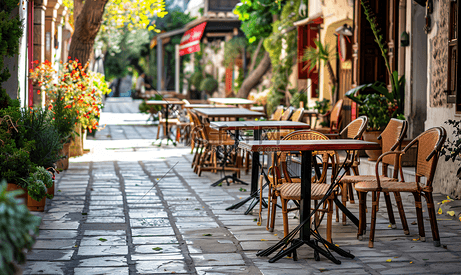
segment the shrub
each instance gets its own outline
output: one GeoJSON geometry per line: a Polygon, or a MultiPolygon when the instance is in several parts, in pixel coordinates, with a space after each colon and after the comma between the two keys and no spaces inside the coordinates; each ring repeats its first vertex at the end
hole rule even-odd
{"type": "Polygon", "coordinates": [[[207,77],[201,82],[200,86],[200,90],[204,91],[208,94],[210,95],[215,91],[217,90],[218,86],[218,81],[212,77],[207,77]]]}
{"type": "Polygon", "coordinates": [[[4,180],[0,185],[0,273],[5,274],[15,274],[16,270],[15,264],[24,264],[26,260],[26,249],[31,249],[35,241],[34,237],[38,232],[38,228],[41,218],[30,214],[30,213],[25,205],[18,205],[18,204],[14,197],[21,194],[23,190],[18,190],[10,192],[6,192],[7,185],[4,180]]]}

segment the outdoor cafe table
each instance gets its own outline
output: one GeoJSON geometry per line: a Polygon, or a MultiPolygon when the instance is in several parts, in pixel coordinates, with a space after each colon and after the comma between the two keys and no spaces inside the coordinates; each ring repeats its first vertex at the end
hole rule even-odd
{"type": "Polygon", "coordinates": [[[166,138],[168,140],[173,140],[169,137],[168,128],[168,110],[174,105],[184,105],[185,103],[184,101],[178,100],[171,100],[173,101],[165,100],[150,100],[146,101],[146,103],[147,106],[162,106],[164,107],[165,119],[165,128],[164,137],[162,138],[166,138]]]}
{"type": "MultiPolygon", "coordinates": [[[[254,140],[260,140],[262,132],[266,130],[274,130],[279,131],[283,129],[300,130],[305,129],[309,129],[311,125],[302,122],[284,121],[231,121],[227,122],[211,122],[210,127],[221,132],[226,131],[235,131],[234,137],[237,147],[239,142],[239,130],[254,130],[253,134],[254,140]]],[[[252,159],[251,190],[249,197],[236,204],[225,209],[227,210],[236,209],[242,206],[253,198],[253,201],[245,212],[245,216],[254,208],[259,201],[258,188],[258,171],[260,167],[260,161],[259,157],[260,155],[258,151],[252,153],[252,159]]],[[[223,180],[221,180],[211,184],[214,186],[223,180]]]]}
{"type": "Polygon", "coordinates": [[[221,104],[242,105],[248,105],[256,103],[254,101],[242,98],[209,98],[208,101],[221,104]]]}
{"type": "MultiPolygon", "coordinates": [[[[300,214],[300,225],[293,230],[277,244],[267,249],[257,253],[258,256],[268,256],[280,248],[283,248],[268,262],[274,262],[292,253],[295,260],[297,257],[296,250],[304,244],[309,246],[314,249],[315,255],[321,254],[337,264],[341,264],[328,250],[332,250],[343,256],[353,258],[353,255],[328,242],[315,233],[315,239],[311,239],[310,219],[313,215],[318,207],[324,202],[325,198],[322,199],[312,212],[310,211],[311,207],[311,194],[312,156],[312,151],[351,150],[360,150],[364,149],[371,150],[380,149],[379,143],[347,139],[336,139],[334,140],[280,140],[258,141],[243,141],[239,143],[239,147],[247,151],[258,152],[301,151],[301,189],[300,214]],[[300,231],[300,238],[295,240],[294,236],[300,231]],[[320,247],[318,243],[323,244],[326,250],[320,247]],[[290,243],[291,247],[287,248],[290,243]]],[[[337,186],[338,180],[332,180],[330,191],[337,186]]],[[[336,204],[341,203],[337,200],[334,200],[336,204]]]]}
{"type": "Polygon", "coordinates": [[[187,109],[200,108],[237,108],[234,106],[225,106],[209,104],[187,104],[182,106],[187,109]]]}
{"type": "Polygon", "coordinates": [[[225,119],[234,118],[254,118],[265,117],[265,114],[261,112],[257,112],[253,111],[243,108],[197,108],[195,109],[194,109],[198,115],[203,116],[201,117],[210,119],[221,118],[227,118],[225,119]]]}

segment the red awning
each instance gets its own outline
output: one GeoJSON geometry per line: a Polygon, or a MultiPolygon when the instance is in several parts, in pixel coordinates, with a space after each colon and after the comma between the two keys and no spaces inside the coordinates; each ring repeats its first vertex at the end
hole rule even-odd
{"type": "Polygon", "coordinates": [[[200,41],[203,35],[205,27],[207,22],[204,22],[192,28],[185,32],[181,40],[180,46],[179,48],[180,52],[180,56],[181,56],[195,52],[199,51],[200,49],[200,41]]]}

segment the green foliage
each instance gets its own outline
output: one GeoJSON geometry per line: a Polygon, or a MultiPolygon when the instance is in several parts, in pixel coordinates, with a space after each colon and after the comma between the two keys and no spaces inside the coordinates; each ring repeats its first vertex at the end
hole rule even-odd
{"type": "Polygon", "coordinates": [[[4,96],[6,92],[1,86],[1,84],[9,79],[11,75],[7,67],[5,67],[4,60],[5,57],[11,57],[19,53],[19,41],[21,37],[23,32],[23,28],[22,21],[19,17],[19,15],[13,17],[10,15],[13,9],[19,5],[19,0],[2,0],[0,3],[0,95],[1,93],[0,102],[0,108],[4,108],[10,104],[8,95],[4,96]]]}
{"type": "Polygon", "coordinates": [[[200,90],[204,91],[209,95],[210,95],[215,91],[217,90],[218,86],[218,81],[214,78],[211,76],[209,76],[202,81],[200,85],[200,90]]]}
{"type": "Polygon", "coordinates": [[[6,191],[7,187],[7,183],[3,180],[0,185],[0,274],[16,274],[15,264],[24,264],[26,260],[26,249],[30,250],[35,242],[34,237],[38,232],[38,227],[40,224],[41,218],[30,214],[30,213],[25,205],[19,205],[14,197],[19,195],[24,191],[18,190],[10,192],[6,191]]]}
{"type": "Polygon", "coordinates": [[[6,101],[11,103],[10,105],[2,108],[0,108],[0,143],[2,150],[0,150],[0,174],[7,182],[21,184],[18,179],[27,177],[34,166],[30,159],[30,152],[34,147],[35,141],[30,141],[23,138],[24,129],[18,100],[11,100],[4,89],[0,89],[0,98],[7,99],[6,101]]]}
{"type": "Polygon", "coordinates": [[[196,90],[198,90],[200,89],[200,85],[204,78],[203,75],[204,74],[200,71],[195,71],[191,76],[189,79],[189,83],[194,86],[196,90]]]}
{"type": "MultiPolygon", "coordinates": [[[[445,122],[445,123],[452,126],[453,128],[453,132],[452,132],[454,139],[450,140],[451,139],[447,139],[441,151],[441,155],[445,157],[445,161],[452,160],[453,162],[457,159],[459,160],[460,155],[461,151],[461,120],[451,120],[451,119],[445,122]]],[[[461,168],[459,168],[457,175],[461,172],[461,168]]]]}
{"type": "Polygon", "coordinates": [[[383,130],[389,122],[391,117],[389,113],[389,103],[387,99],[383,96],[379,94],[373,93],[375,94],[360,95],[358,96],[360,101],[362,102],[359,107],[359,114],[368,116],[368,130],[383,130]]]}
{"type": "Polygon", "coordinates": [[[54,126],[51,114],[49,111],[38,108],[29,110],[27,109],[22,110],[22,116],[23,126],[25,130],[21,137],[26,140],[35,140],[35,147],[30,152],[30,160],[38,166],[53,167],[55,162],[61,158],[60,151],[62,149],[61,136],[57,129],[54,126]]]}
{"type": "MultiPolygon", "coordinates": [[[[146,113],[146,114],[150,113],[150,111],[151,109],[156,111],[156,112],[160,111],[162,107],[158,105],[149,106],[146,104],[146,100],[143,100],[139,107],[138,107],[141,113],[146,113]]],[[[155,96],[150,98],[149,100],[163,100],[163,98],[161,95],[157,94],[155,96]]]]}
{"type": "Polygon", "coordinates": [[[234,37],[234,38],[226,42],[224,48],[224,59],[223,64],[226,68],[227,67],[234,64],[235,60],[238,58],[243,58],[244,49],[248,46],[247,39],[242,37],[234,37]]]}
{"type": "Polygon", "coordinates": [[[300,106],[300,102],[303,102],[305,107],[306,105],[307,107],[307,102],[308,100],[307,95],[305,90],[301,90],[297,92],[296,89],[292,89],[289,91],[293,93],[293,95],[290,100],[290,105],[294,107],[299,108],[300,106]]]}
{"type": "Polygon", "coordinates": [[[51,173],[44,168],[45,167],[38,166],[33,173],[30,173],[29,177],[25,179],[22,179],[26,186],[28,191],[28,195],[33,199],[37,201],[42,200],[45,196],[50,199],[54,196],[47,194],[46,188],[51,188],[53,185],[52,177],[51,173]]]}
{"type": "Polygon", "coordinates": [[[289,78],[297,53],[296,32],[293,23],[298,20],[298,9],[300,4],[300,0],[295,0],[284,6],[281,13],[280,20],[274,22],[272,26],[273,32],[269,37],[265,39],[263,45],[270,56],[272,67],[272,86],[267,101],[267,109],[270,115],[275,108],[279,105],[287,92],[289,88],[289,78]],[[284,53],[282,56],[282,45],[284,49],[284,53]]]}
{"type": "Polygon", "coordinates": [[[320,40],[319,40],[314,41],[316,47],[307,47],[304,52],[303,59],[303,61],[307,61],[308,63],[308,67],[309,71],[311,71],[315,69],[315,67],[319,65],[321,60],[322,61],[327,62],[331,60],[334,60],[336,57],[335,49],[333,48],[328,44],[323,45],[320,40]]]}
{"type": "Polygon", "coordinates": [[[261,0],[257,1],[251,0],[242,0],[237,6],[234,11],[235,14],[239,16],[239,20],[242,21],[241,28],[243,31],[251,44],[260,39],[268,37],[272,32],[273,15],[280,14],[282,7],[286,1],[261,0]]]}
{"type": "Polygon", "coordinates": [[[66,143],[70,141],[75,134],[74,128],[77,121],[77,114],[75,108],[64,108],[72,103],[65,99],[64,91],[58,88],[55,99],[51,102],[52,106],[54,118],[51,122],[59,133],[61,139],[61,143],[66,143]]]}
{"type": "Polygon", "coordinates": [[[330,100],[325,98],[321,101],[315,101],[315,106],[313,108],[320,114],[326,114],[329,110],[330,100]]]}
{"type": "Polygon", "coordinates": [[[239,91],[243,83],[244,79],[244,71],[242,67],[239,67],[238,71],[238,75],[236,79],[234,81],[234,87],[233,87],[236,94],[239,91]]]}

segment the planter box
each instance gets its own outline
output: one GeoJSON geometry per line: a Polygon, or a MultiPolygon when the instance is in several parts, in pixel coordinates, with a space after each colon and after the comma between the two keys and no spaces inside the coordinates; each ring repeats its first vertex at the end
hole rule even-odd
{"type": "Polygon", "coordinates": [[[75,128],[75,131],[77,134],[71,142],[70,146],[69,157],[72,157],[79,156],[83,155],[83,145],[82,141],[83,137],[82,131],[82,127],[80,123],[78,123],[75,128]]]}
{"type": "Polygon", "coordinates": [[[27,206],[29,210],[30,211],[34,211],[43,212],[45,208],[46,203],[46,199],[45,196],[42,200],[38,201],[37,201],[33,199],[29,196],[27,194],[27,206]]]}
{"type": "Polygon", "coordinates": [[[22,190],[25,192],[15,198],[18,199],[20,203],[21,204],[25,204],[27,200],[27,190],[17,185],[12,183],[8,183],[7,186],[7,191],[22,190]]]}
{"type": "Polygon", "coordinates": [[[70,143],[65,143],[63,146],[63,148],[59,154],[67,157],[63,159],[61,159],[56,163],[56,165],[58,169],[67,170],[69,166],[69,161],[70,153],[69,155],[70,147],[71,143],[69,142],[70,143]]]}

